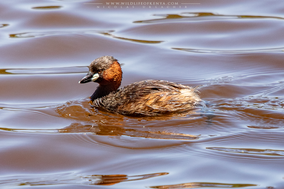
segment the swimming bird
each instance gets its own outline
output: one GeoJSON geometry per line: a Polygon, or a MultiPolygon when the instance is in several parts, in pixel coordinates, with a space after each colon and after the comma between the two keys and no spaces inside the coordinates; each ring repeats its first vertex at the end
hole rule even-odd
{"type": "Polygon", "coordinates": [[[86,76],[81,79],[78,83],[97,82],[99,85],[90,98],[94,107],[114,113],[131,116],[159,116],[167,114],[182,113],[194,109],[195,107],[201,100],[196,89],[191,87],[163,80],[146,80],[133,83],[119,89],[122,79],[122,71],[121,66],[117,59],[111,56],[103,56],[94,60],[89,67],[89,71],[86,76]]]}

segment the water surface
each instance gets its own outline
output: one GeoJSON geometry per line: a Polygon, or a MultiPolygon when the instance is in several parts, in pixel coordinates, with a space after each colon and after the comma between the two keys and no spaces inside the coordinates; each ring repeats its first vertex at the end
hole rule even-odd
{"type": "Polygon", "coordinates": [[[0,184],[1,188],[153,188],[163,189],[184,188],[284,188],[284,112],[284,66],[283,62],[284,38],[284,3],[278,0],[242,1],[215,0],[187,1],[157,1],[152,5],[146,2],[132,5],[126,1],[95,1],[73,0],[27,0],[23,1],[1,1],[0,6],[0,55],[1,59],[0,76],[0,184]],[[94,59],[104,55],[112,55],[122,64],[123,74],[122,86],[145,79],[158,79],[167,80],[194,87],[199,86],[200,96],[207,103],[207,108],[194,111],[186,115],[145,118],[128,117],[92,109],[89,103],[89,97],[98,85],[93,83],[82,85],[77,83],[87,72],[89,63],[94,59]]]}

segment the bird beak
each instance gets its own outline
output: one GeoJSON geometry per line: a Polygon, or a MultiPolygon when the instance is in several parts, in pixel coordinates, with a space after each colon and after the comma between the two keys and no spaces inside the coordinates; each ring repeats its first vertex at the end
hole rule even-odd
{"type": "Polygon", "coordinates": [[[95,82],[99,77],[99,74],[98,73],[92,74],[93,73],[89,73],[79,81],[80,84],[85,83],[91,82],[91,81],[95,82]]]}

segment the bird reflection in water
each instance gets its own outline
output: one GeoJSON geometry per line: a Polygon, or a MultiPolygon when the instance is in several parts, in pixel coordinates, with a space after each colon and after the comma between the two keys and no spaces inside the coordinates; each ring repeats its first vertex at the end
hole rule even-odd
{"type": "Polygon", "coordinates": [[[90,133],[98,135],[111,136],[120,136],[139,137],[155,139],[184,140],[195,140],[199,139],[199,135],[194,135],[179,133],[170,132],[162,131],[151,131],[135,129],[130,129],[124,128],[121,126],[112,126],[108,125],[108,126],[100,124],[96,126],[92,125],[84,125],[80,123],[74,123],[69,126],[58,130],[61,133],[90,133]]]}

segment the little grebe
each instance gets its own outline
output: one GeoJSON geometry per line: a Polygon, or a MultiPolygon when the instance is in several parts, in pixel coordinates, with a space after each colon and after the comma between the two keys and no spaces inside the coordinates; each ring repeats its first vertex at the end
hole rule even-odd
{"type": "Polygon", "coordinates": [[[121,83],[122,77],[122,72],[121,67],[117,60],[110,56],[104,56],[94,60],[90,65],[88,74],[78,83],[97,82],[99,85],[91,97],[94,107],[101,108],[110,112],[133,116],[155,116],[172,113],[181,113],[193,109],[201,100],[194,88],[171,82],[160,80],[147,80],[133,83],[124,87],[125,88],[118,89],[121,83]]]}

